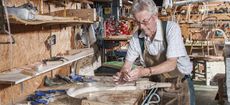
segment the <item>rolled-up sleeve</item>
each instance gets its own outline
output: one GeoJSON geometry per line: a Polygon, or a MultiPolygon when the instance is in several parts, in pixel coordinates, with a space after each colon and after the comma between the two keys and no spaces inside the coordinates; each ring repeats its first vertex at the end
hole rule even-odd
{"type": "Polygon", "coordinates": [[[140,47],[138,38],[136,37],[138,36],[133,36],[129,42],[129,45],[128,50],[126,56],[126,60],[133,63],[139,56],[139,52],[138,51],[140,47]]]}
{"type": "Polygon", "coordinates": [[[187,54],[184,44],[182,37],[180,28],[178,24],[174,22],[169,22],[167,26],[167,35],[166,37],[168,45],[167,48],[167,55],[166,53],[167,58],[175,57],[186,56],[187,56],[187,54]]]}
{"type": "Polygon", "coordinates": [[[186,51],[185,47],[181,33],[181,32],[180,28],[178,24],[174,22],[169,22],[169,25],[167,25],[167,28],[169,28],[167,32],[168,32],[166,37],[168,44],[167,51],[167,55],[166,53],[167,58],[176,57],[177,57],[177,67],[181,73],[186,74],[190,74],[192,70],[192,63],[191,63],[186,51]]]}

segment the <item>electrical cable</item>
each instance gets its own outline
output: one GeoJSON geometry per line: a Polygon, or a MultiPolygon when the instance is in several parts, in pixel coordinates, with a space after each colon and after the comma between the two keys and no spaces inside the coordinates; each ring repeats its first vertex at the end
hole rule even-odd
{"type": "Polygon", "coordinates": [[[156,103],[155,104],[160,102],[160,97],[156,92],[158,88],[152,88],[148,94],[145,98],[141,105],[148,105],[152,103],[156,103]],[[153,101],[150,100],[155,96],[157,99],[153,101]]]}
{"type": "Polygon", "coordinates": [[[146,104],[148,105],[151,104],[156,104],[160,102],[160,96],[156,93],[157,89],[157,87],[154,92],[150,95],[146,104]],[[152,101],[150,100],[154,97],[158,98],[157,99],[152,101]]]}

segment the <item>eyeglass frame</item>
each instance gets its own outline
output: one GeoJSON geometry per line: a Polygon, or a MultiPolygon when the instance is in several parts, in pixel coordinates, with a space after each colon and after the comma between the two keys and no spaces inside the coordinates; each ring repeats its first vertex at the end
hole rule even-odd
{"type": "Polygon", "coordinates": [[[154,14],[153,14],[148,18],[150,19],[144,19],[142,22],[135,20],[138,25],[143,24],[144,25],[148,24],[154,14]]]}

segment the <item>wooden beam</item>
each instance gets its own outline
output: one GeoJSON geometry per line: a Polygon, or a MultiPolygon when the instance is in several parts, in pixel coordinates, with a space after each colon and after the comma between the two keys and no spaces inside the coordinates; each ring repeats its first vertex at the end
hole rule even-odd
{"type": "MultiPolygon", "coordinates": [[[[74,9],[66,9],[66,17],[74,17],[75,18],[81,20],[96,21],[96,9],[76,9],[78,10],[74,9]]],[[[50,15],[52,16],[56,16],[65,17],[63,14],[64,14],[65,10],[61,10],[59,11],[51,12],[50,15]]]]}
{"type": "Polygon", "coordinates": [[[36,15],[36,18],[40,19],[38,20],[25,20],[18,18],[15,16],[10,16],[10,23],[17,24],[32,25],[38,25],[53,24],[73,24],[80,23],[78,24],[89,23],[93,23],[93,21],[78,19],[76,19],[72,17],[55,17],[44,15],[36,15]]]}
{"type": "Polygon", "coordinates": [[[43,10],[44,12],[43,7],[44,3],[43,5],[43,0],[40,0],[40,12],[39,10],[40,14],[43,14],[43,10]]]}
{"type": "Polygon", "coordinates": [[[98,2],[112,2],[112,0],[91,0],[89,1],[98,2]]]}
{"type": "Polygon", "coordinates": [[[88,0],[71,0],[74,2],[80,3],[93,4],[93,2],[88,0]]]}

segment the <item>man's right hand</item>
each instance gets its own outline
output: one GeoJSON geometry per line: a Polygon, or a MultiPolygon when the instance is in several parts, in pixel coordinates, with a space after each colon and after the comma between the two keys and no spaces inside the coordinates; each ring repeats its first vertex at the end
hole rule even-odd
{"type": "Polygon", "coordinates": [[[113,76],[113,81],[117,84],[123,84],[127,82],[128,81],[127,78],[131,77],[129,76],[127,71],[120,71],[122,72],[117,72],[116,75],[113,76]]]}
{"type": "Polygon", "coordinates": [[[127,82],[129,78],[130,78],[129,73],[130,72],[132,67],[132,63],[131,63],[127,61],[126,60],[123,66],[120,71],[121,72],[117,72],[116,75],[113,76],[113,81],[117,84],[123,84],[127,82]]]}

